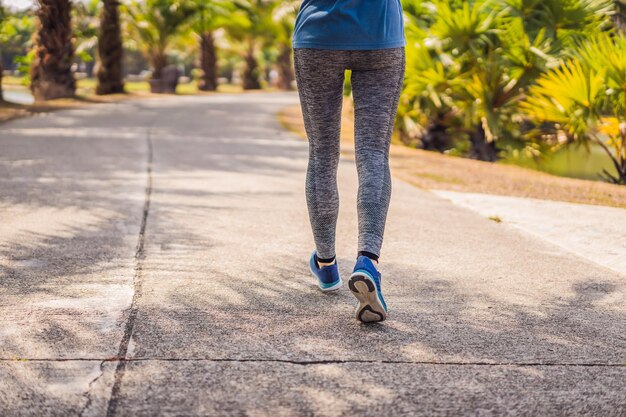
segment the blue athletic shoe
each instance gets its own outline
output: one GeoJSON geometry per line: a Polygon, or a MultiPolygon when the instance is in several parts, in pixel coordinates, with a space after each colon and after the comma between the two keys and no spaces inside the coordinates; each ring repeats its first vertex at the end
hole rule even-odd
{"type": "Polygon", "coordinates": [[[349,279],[348,285],[350,290],[359,302],[356,312],[356,318],[362,322],[366,323],[373,322],[379,322],[385,320],[387,315],[387,307],[381,291],[381,275],[373,264],[372,260],[365,256],[359,256],[356,263],[352,274],[349,279]]]}
{"type": "Polygon", "coordinates": [[[339,289],[343,283],[339,275],[337,261],[331,265],[319,267],[316,260],[316,252],[314,251],[311,256],[309,265],[311,272],[317,279],[319,288],[324,292],[333,291],[339,289]]]}

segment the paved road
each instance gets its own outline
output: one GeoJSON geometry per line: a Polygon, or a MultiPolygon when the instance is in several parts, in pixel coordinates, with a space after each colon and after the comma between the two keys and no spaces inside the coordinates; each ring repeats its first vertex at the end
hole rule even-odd
{"type": "MultiPolygon", "coordinates": [[[[311,415],[565,415],[626,416],[626,277],[532,236],[494,222],[439,197],[396,180],[383,255],[384,286],[391,309],[389,322],[365,327],[353,319],[354,300],[347,290],[328,296],[317,291],[305,264],[312,247],[303,194],[307,144],[279,127],[274,113],[297,100],[294,94],[251,94],[169,98],[105,105],[11,122],[0,127],[0,410],[2,416],[311,415]]],[[[343,276],[349,273],[356,245],[355,191],[356,171],[351,160],[341,160],[340,171],[341,208],[337,256],[343,276]]]]}

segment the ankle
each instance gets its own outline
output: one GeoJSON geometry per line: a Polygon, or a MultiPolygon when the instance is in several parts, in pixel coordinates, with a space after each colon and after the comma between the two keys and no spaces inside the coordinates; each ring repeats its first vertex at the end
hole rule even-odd
{"type": "Polygon", "coordinates": [[[364,256],[368,258],[374,263],[377,265],[379,261],[379,256],[374,253],[366,251],[359,251],[357,255],[357,259],[360,256],[364,256]]]}
{"type": "Polygon", "coordinates": [[[336,262],[336,257],[334,256],[331,258],[325,258],[325,259],[317,257],[317,255],[315,255],[315,259],[317,264],[319,268],[321,268],[325,266],[329,266],[335,264],[336,262]]]}

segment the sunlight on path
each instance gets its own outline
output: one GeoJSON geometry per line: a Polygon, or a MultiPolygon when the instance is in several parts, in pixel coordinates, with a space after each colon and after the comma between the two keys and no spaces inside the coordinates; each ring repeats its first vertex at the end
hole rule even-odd
{"type": "Polygon", "coordinates": [[[620,273],[626,275],[626,210],[617,208],[514,197],[435,190],[434,193],[449,200],[458,205],[471,209],[486,217],[498,219],[517,228],[546,240],[591,261],[620,273]]]}

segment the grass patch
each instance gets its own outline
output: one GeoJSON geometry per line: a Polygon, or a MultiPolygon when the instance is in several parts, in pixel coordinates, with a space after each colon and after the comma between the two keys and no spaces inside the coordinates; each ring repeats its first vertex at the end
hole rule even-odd
{"type": "Polygon", "coordinates": [[[26,87],[25,81],[24,77],[8,76],[3,76],[2,78],[2,82],[3,86],[22,86],[26,87]]]}
{"type": "MultiPolygon", "coordinates": [[[[139,98],[163,98],[169,95],[150,93],[150,84],[146,81],[139,81],[125,82],[125,93],[108,95],[95,95],[97,82],[96,78],[86,78],[77,81],[76,97],[51,100],[32,104],[22,104],[0,100],[0,123],[24,116],[58,110],[76,108],[99,103],[107,103],[139,98]]],[[[218,92],[207,92],[199,91],[195,82],[183,84],[178,84],[177,95],[189,95],[225,93],[244,93],[242,86],[228,84],[218,85],[218,92]]],[[[30,94],[28,87],[23,84],[23,77],[5,76],[3,80],[3,86],[6,91],[17,92],[21,94],[30,94]]],[[[275,91],[275,89],[266,89],[261,91],[275,91]]]]}
{"type": "Polygon", "coordinates": [[[615,173],[615,169],[610,159],[598,144],[591,144],[589,148],[575,144],[566,146],[551,154],[545,154],[538,158],[533,158],[529,156],[515,155],[506,156],[500,163],[516,165],[560,176],[575,178],[594,180],[601,180],[599,174],[604,169],[611,173],[615,173]]]}
{"type": "MultiPolygon", "coordinates": [[[[77,95],[88,96],[95,95],[95,91],[97,84],[97,78],[82,78],[77,81],[77,95]]],[[[150,86],[148,81],[125,81],[125,91],[128,93],[150,93],[150,86]]],[[[7,76],[2,77],[2,86],[11,88],[23,89],[28,92],[28,86],[25,82],[25,77],[7,76]]],[[[177,86],[177,94],[185,95],[196,94],[204,94],[205,92],[198,90],[197,82],[193,81],[188,83],[182,83],[177,86]]],[[[218,92],[223,93],[238,93],[243,92],[243,88],[239,85],[227,84],[222,84],[218,86],[218,92]]]]}
{"type": "MultiPolygon", "coordinates": [[[[124,84],[126,93],[141,93],[150,94],[150,85],[148,81],[128,81],[124,84]]],[[[95,95],[95,89],[98,81],[94,78],[87,78],[78,80],[77,85],[78,92],[81,94],[90,95],[95,95]]],[[[209,94],[213,92],[204,92],[199,90],[196,82],[191,82],[177,85],[176,94],[181,95],[209,94]]],[[[218,85],[218,93],[236,93],[243,92],[242,87],[230,84],[218,85]]]]}
{"type": "Polygon", "coordinates": [[[423,178],[432,180],[441,183],[453,184],[462,185],[464,184],[464,182],[457,178],[445,177],[445,176],[433,173],[425,172],[416,172],[416,176],[417,175],[423,178]]]}

